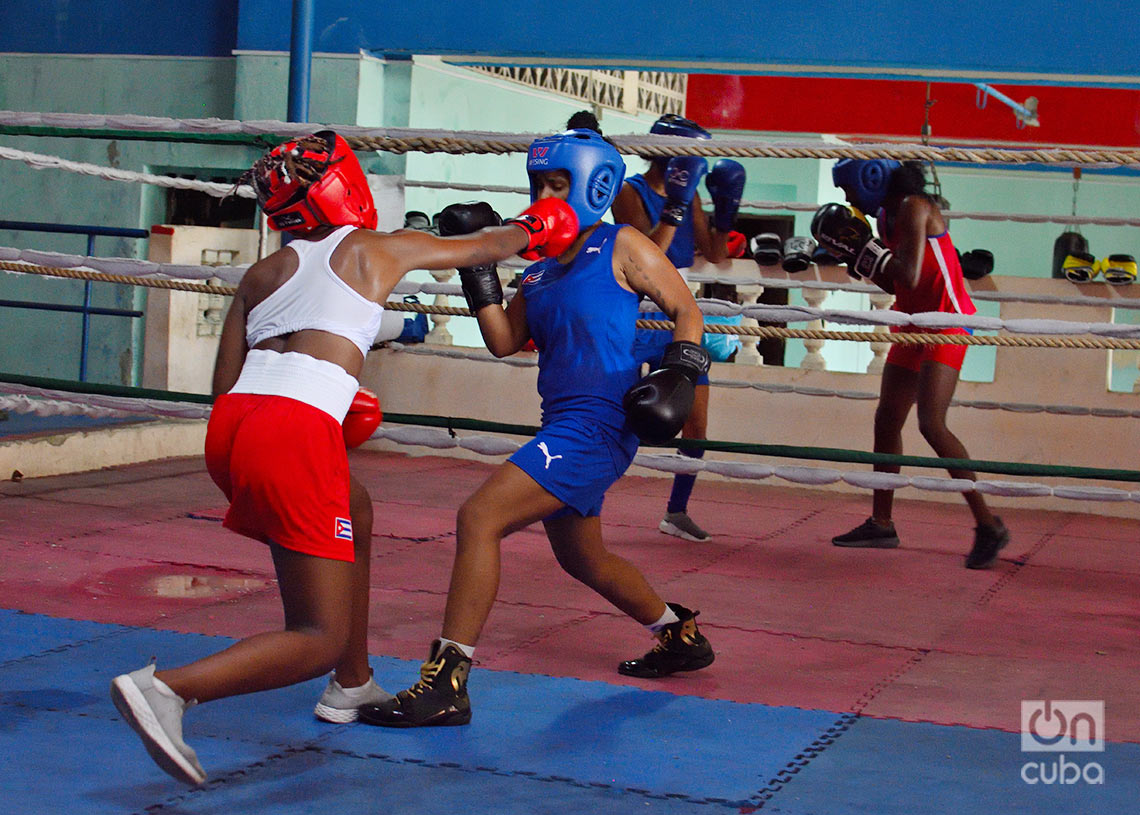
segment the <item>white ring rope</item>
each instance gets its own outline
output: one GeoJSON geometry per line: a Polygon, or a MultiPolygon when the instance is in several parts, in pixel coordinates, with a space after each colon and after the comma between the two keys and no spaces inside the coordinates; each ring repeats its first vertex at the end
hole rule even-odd
{"type": "MultiPolygon", "coordinates": [[[[712,141],[673,136],[628,134],[611,136],[611,141],[623,152],[636,155],[677,155],[831,158],[858,158],[881,157],[962,163],[1043,164],[1051,166],[1109,168],[1140,165],[1140,151],[1125,149],[1026,148],[950,146],[942,147],[920,144],[877,143],[842,144],[817,141],[771,141],[746,137],[720,137],[712,141]]],[[[0,111],[0,127],[107,130],[103,138],[115,138],[114,132],[130,131],[159,133],[240,134],[255,136],[300,136],[329,125],[261,120],[181,119],[145,116],[0,111]]],[[[374,128],[346,125],[331,125],[357,149],[458,153],[497,153],[524,152],[531,141],[547,133],[511,133],[476,131],[451,131],[409,128],[374,128]]],[[[84,134],[95,139],[100,134],[84,134]]]]}
{"type": "MultiPolygon", "coordinates": [[[[255,198],[255,193],[249,185],[236,185],[136,172],[64,159],[60,157],[19,150],[0,146],[0,159],[21,161],[35,169],[59,169],[114,181],[151,184],[159,187],[198,191],[220,198],[235,195],[246,198],[255,198]]],[[[1095,225],[1140,227],[1140,219],[1103,217],[946,211],[945,216],[951,219],[967,219],[995,222],[1007,221],[1021,223],[1054,223],[1072,225],[1095,225]]],[[[406,181],[404,186],[477,192],[530,194],[528,189],[502,185],[483,185],[446,182],[406,181]]],[[[742,208],[764,210],[783,210],[797,212],[815,212],[819,205],[804,203],[744,200],[739,203],[742,208]]]]}
{"type": "Polygon", "coordinates": [[[253,199],[256,195],[250,186],[198,181],[170,176],[142,173],[69,160],[58,157],[14,149],[0,146],[0,159],[21,161],[35,169],[59,169],[115,181],[151,184],[159,187],[200,191],[215,197],[222,198],[232,195],[253,199]]]}
{"type": "MultiPolygon", "coordinates": [[[[932,329],[960,327],[982,330],[1008,330],[1014,333],[1080,334],[1123,338],[1140,337],[1140,325],[1023,319],[1006,320],[978,315],[954,315],[941,312],[931,312],[912,315],[891,310],[838,310],[768,304],[740,305],[721,300],[699,299],[705,314],[724,316],[741,316],[771,323],[801,322],[822,319],[838,324],[885,326],[913,326],[932,329]]],[[[103,273],[144,278],[206,280],[214,278],[237,285],[249,266],[200,266],[162,263],[128,258],[105,258],[0,246],[0,261],[69,269],[87,269],[103,273]]],[[[849,284],[767,278],[755,276],[685,273],[686,280],[696,283],[725,283],[737,286],[759,285],[768,288],[803,288],[861,293],[880,293],[880,288],[863,284],[849,284]]],[[[1085,296],[1011,295],[994,292],[978,292],[971,295],[977,300],[1140,309],[1140,298],[1101,298],[1085,296]]],[[[412,294],[462,296],[460,284],[412,281],[404,279],[391,292],[396,297],[412,294]]],[[[642,311],[656,310],[651,306],[643,304],[642,311]]]]}
{"type": "MultiPolygon", "coordinates": [[[[975,220],[991,222],[1007,221],[1021,223],[1052,223],[1070,225],[1096,225],[1130,227],[1140,227],[1140,218],[1128,218],[1066,215],[1010,214],[992,212],[948,211],[942,212],[947,219],[975,220]]],[[[447,189],[470,192],[511,193],[529,196],[531,191],[527,188],[498,185],[465,184],[456,182],[439,182],[406,180],[403,185],[410,188],[447,189]]],[[[754,200],[740,200],[739,205],[742,209],[773,210],[813,213],[819,208],[819,204],[754,200]]]]}
{"type": "MultiPolygon", "coordinates": [[[[1067,405],[1049,405],[1029,403],[1008,403],[985,400],[952,399],[951,405],[986,410],[1001,410],[1018,413],[1044,413],[1077,416],[1091,416],[1101,418],[1140,418],[1140,409],[1135,410],[1067,405]]],[[[515,367],[537,367],[537,360],[533,355],[498,358],[476,350],[466,351],[454,346],[450,347],[424,344],[405,344],[389,340],[384,346],[397,352],[489,363],[505,364],[515,367]]],[[[710,379],[710,386],[739,389],[748,388],[768,393],[841,398],[862,401],[878,400],[878,393],[866,391],[840,390],[817,387],[742,381],[734,379],[710,379]]]]}
{"type": "MultiPolygon", "coordinates": [[[[860,471],[842,471],[829,468],[696,459],[676,454],[639,454],[634,459],[634,465],[664,472],[689,474],[707,472],[737,479],[758,480],[774,477],[796,484],[815,486],[842,482],[864,489],[898,489],[906,487],[939,492],[978,492],[1011,497],[1048,496],[1091,502],[1104,501],[1140,501],[1140,492],[1106,487],[1067,485],[1052,487],[1044,484],[995,480],[970,480],[860,471]]],[[[137,414],[194,419],[207,419],[211,408],[205,405],[133,398],[69,393],[0,382],[0,391],[9,393],[0,397],[0,409],[39,415],[83,415],[101,418],[114,415],[137,414]]],[[[382,426],[371,435],[372,440],[388,440],[401,445],[425,446],[435,449],[462,448],[482,455],[495,456],[508,455],[522,446],[520,442],[498,435],[459,436],[442,429],[412,426],[382,426]]]]}

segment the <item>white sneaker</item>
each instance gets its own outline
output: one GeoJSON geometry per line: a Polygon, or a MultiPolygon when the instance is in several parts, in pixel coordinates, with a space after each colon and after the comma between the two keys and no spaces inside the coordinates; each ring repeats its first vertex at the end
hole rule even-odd
{"type": "Polygon", "coordinates": [[[330,723],[348,723],[356,721],[358,717],[358,708],[364,705],[379,705],[394,697],[382,688],[370,677],[368,683],[358,688],[345,689],[336,681],[334,673],[314,709],[314,713],[317,718],[330,723]]]}
{"type": "Polygon", "coordinates": [[[154,678],[155,667],[153,663],[136,671],[115,677],[111,684],[111,698],[122,717],[138,734],[151,757],[164,771],[181,782],[192,785],[202,784],[207,777],[193,749],[184,743],[182,736],[182,720],[185,710],[196,703],[184,701],[159,680],[154,678]]]}
{"type": "Polygon", "coordinates": [[[659,530],[664,533],[695,542],[702,542],[710,539],[710,534],[701,528],[684,512],[667,513],[659,525],[659,530]]]}

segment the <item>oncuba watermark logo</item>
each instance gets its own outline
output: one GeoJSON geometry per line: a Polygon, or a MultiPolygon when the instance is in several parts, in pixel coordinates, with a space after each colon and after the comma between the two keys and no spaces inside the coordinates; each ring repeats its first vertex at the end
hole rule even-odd
{"type": "Polygon", "coordinates": [[[1104,702],[1085,700],[1022,700],[1021,705],[1021,750],[1025,753],[1044,753],[1038,760],[1025,762],[1021,770],[1021,778],[1026,784],[1067,785],[1080,783],[1105,784],[1104,766],[1084,754],[1070,760],[1065,754],[1099,753],[1105,751],[1104,702]]]}

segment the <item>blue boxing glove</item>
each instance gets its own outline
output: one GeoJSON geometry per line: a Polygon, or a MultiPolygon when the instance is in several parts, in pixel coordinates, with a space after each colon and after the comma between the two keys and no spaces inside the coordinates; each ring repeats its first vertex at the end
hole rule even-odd
{"type": "Polygon", "coordinates": [[[626,392],[623,398],[627,426],[643,442],[649,444],[661,444],[673,438],[683,427],[693,406],[696,384],[699,377],[708,372],[711,360],[708,351],[700,345],[685,341],[673,341],[666,347],[660,367],[648,374],[626,392]]]}
{"type": "Polygon", "coordinates": [[[700,156],[677,156],[670,159],[665,170],[665,193],[666,201],[660,219],[662,223],[674,226],[680,226],[691,204],[700,180],[709,171],[706,159],[700,156]]]}
{"type": "Polygon", "coordinates": [[[714,208],[713,225],[720,233],[727,233],[733,229],[746,181],[746,173],[742,164],[730,159],[721,159],[715,164],[705,180],[714,208]]]}

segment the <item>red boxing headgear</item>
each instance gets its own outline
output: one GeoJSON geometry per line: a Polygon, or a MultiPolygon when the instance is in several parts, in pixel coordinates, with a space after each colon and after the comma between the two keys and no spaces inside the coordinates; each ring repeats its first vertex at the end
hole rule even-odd
{"type": "Polygon", "coordinates": [[[337,226],[352,225],[373,230],[377,225],[377,213],[365,175],[353,151],[342,137],[329,129],[279,145],[256,162],[249,174],[259,202],[273,230],[302,232],[324,225],[337,226]]]}

